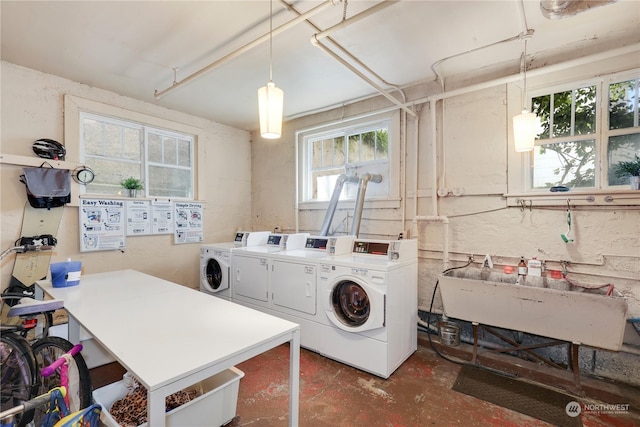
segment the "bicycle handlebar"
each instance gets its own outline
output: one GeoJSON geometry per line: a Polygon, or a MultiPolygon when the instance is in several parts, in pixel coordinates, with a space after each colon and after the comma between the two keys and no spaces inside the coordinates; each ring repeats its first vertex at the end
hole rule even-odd
{"type": "MultiPolygon", "coordinates": [[[[50,365],[46,367],[41,370],[41,374],[43,377],[47,377],[53,374],[57,368],[61,366],[65,361],[65,357],[60,357],[54,362],[50,365]]],[[[73,348],[64,354],[70,354],[68,355],[74,356],[80,352],[83,348],[82,344],[76,344],[73,348]]]]}
{"type": "Polygon", "coordinates": [[[4,420],[10,417],[21,413],[26,412],[48,403],[51,399],[52,392],[53,393],[59,392],[63,398],[67,395],[66,387],[57,387],[50,390],[44,394],[23,402],[22,404],[7,410],[0,413],[0,420],[4,420]]]}

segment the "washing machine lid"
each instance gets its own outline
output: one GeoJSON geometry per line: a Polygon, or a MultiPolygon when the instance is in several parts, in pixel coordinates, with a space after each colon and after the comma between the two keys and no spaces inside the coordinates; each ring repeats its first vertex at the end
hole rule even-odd
{"type": "Polygon", "coordinates": [[[201,249],[208,250],[228,250],[233,249],[238,247],[236,243],[234,242],[222,242],[218,243],[214,243],[201,245],[201,249]]]}

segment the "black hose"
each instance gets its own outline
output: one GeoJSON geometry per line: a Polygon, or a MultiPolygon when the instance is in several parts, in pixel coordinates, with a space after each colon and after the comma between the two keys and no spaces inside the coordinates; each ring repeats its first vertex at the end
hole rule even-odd
{"type": "MultiPolygon", "coordinates": [[[[435,284],[427,318],[427,335],[431,348],[442,358],[450,362],[465,366],[470,366],[482,369],[496,374],[513,378],[518,376],[487,367],[469,362],[451,358],[441,353],[433,343],[429,330],[431,329],[431,324],[430,324],[435,297],[439,283],[439,278],[435,284]]],[[[441,273],[441,275],[447,274],[451,271],[468,267],[472,261],[470,258],[466,264],[461,266],[448,268],[441,273]]]]}

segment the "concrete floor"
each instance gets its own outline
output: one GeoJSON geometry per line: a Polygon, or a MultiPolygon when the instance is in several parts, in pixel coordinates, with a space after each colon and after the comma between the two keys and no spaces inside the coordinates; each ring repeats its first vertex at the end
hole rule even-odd
{"type": "MultiPolygon", "coordinates": [[[[551,425],[542,421],[452,390],[461,366],[446,360],[436,354],[422,335],[418,349],[389,379],[385,380],[303,349],[300,358],[300,426],[323,427],[389,426],[398,427],[427,426],[511,426],[535,427],[551,425]]],[[[283,345],[236,366],[246,374],[240,383],[236,416],[229,426],[279,427],[288,425],[288,392],[289,354],[288,345],[283,345]]],[[[638,390],[587,378],[582,375],[582,395],[575,399],[581,403],[631,404],[631,410],[617,414],[592,411],[580,414],[584,427],[622,426],[640,426],[640,394],[638,390]]],[[[536,366],[527,367],[528,362],[518,363],[517,369],[526,374],[529,379],[540,380],[566,390],[572,388],[571,376],[555,369],[536,366]]],[[[93,388],[121,378],[122,373],[117,367],[109,371],[101,368],[93,370],[93,388]]],[[[500,359],[481,359],[481,363],[500,369],[500,359]]],[[[508,357],[507,364],[514,369],[513,357],[508,357]]],[[[457,356],[464,352],[464,348],[456,348],[457,356]]]]}
{"type": "MultiPolygon", "coordinates": [[[[327,427],[384,426],[514,426],[533,427],[550,425],[542,421],[451,390],[461,366],[443,359],[434,352],[422,339],[418,349],[389,379],[385,380],[302,349],[301,354],[300,401],[300,426],[327,427]]],[[[231,426],[286,426],[288,398],[288,346],[282,346],[237,366],[245,373],[240,388],[236,418],[231,426]]],[[[581,414],[583,426],[640,426],[640,412],[631,412],[614,416],[607,414],[581,414]]]]}

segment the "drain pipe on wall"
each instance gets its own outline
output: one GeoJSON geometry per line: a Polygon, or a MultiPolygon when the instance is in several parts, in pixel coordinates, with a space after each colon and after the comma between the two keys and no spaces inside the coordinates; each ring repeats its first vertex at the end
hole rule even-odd
{"type": "Polygon", "coordinates": [[[432,181],[431,191],[432,215],[426,216],[418,216],[418,170],[419,163],[418,148],[418,121],[416,118],[416,136],[415,177],[414,204],[414,211],[413,220],[416,227],[416,234],[418,234],[418,226],[421,221],[432,222],[440,222],[443,226],[443,242],[442,246],[443,258],[443,271],[449,267],[449,218],[445,216],[440,216],[438,206],[437,183],[437,139],[436,116],[436,99],[434,98],[429,100],[430,114],[431,158],[431,165],[432,169],[431,173],[432,181]]]}
{"type": "MultiPolygon", "coordinates": [[[[430,131],[432,144],[431,150],[432,160],[432,187],[431,191],[432,205],[432,216],[418,216],[418,169],[419,165],[418,146],[418,119],[416,115],[416,127],[415,144],[416,148],[415,165],[415,182],[413,222],[416,227],[417,236],[417,225],[420,221],[437,222],[442,222],[444,227],[443,248],[443,270],[448,268],[449,258],[448,225],[450,220],[445,216],[440,216],[438,212],[437,177],[437,164],[436,160],[437,152],[436,141],[437,137],[436,120],[436,102],[444,99],[516,81],[521,78],[520,74],[515,74],[457,89],[421,98],[404,105],[404,107],[415,106],[420,104],[429,103],[430,109],[430,121],[431,127],[430,131]]],[[[603,60],[635,52],[640,48],[639,42],[631,45],[625,46],[609,51],[598,53],[529,71],[528,75],[537,77],[548,73],[565,70],[569,68],[586,64],[590,62],[603,60]]]]}

